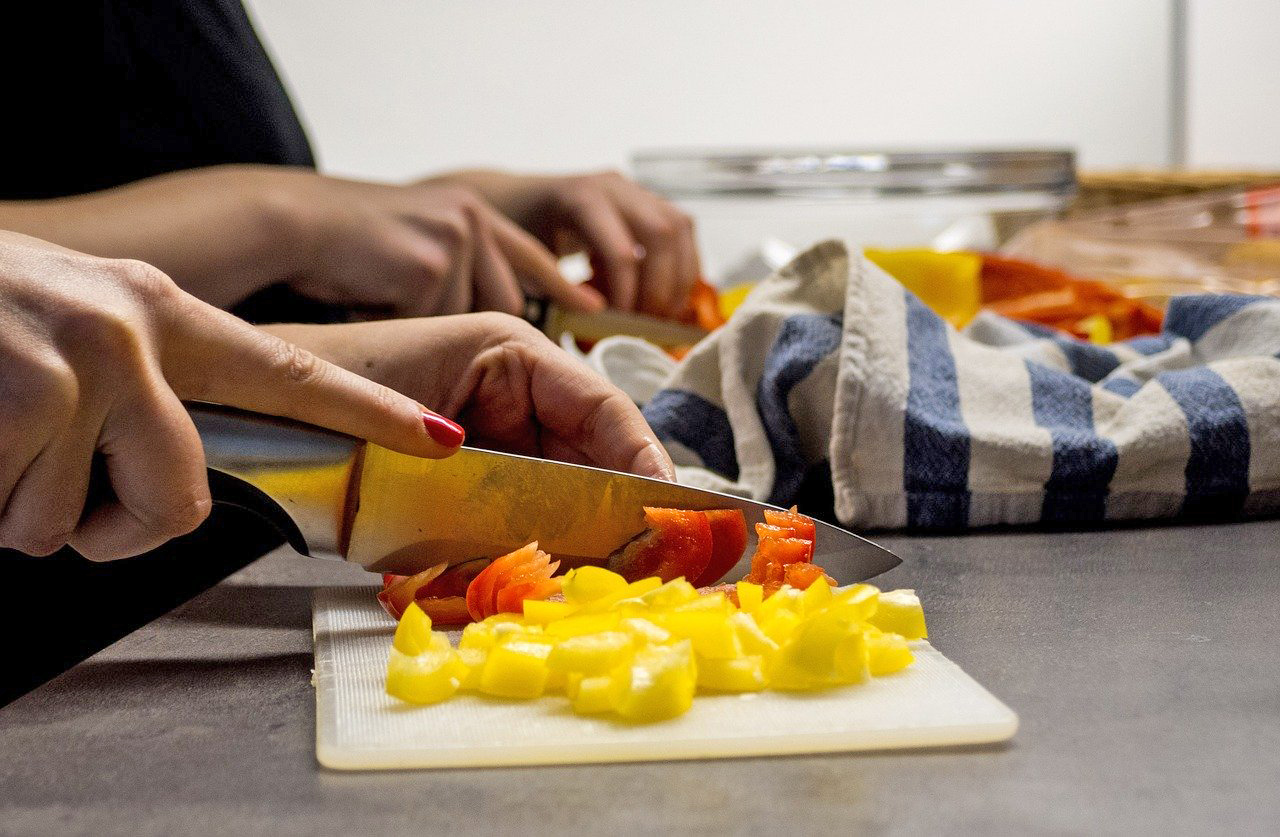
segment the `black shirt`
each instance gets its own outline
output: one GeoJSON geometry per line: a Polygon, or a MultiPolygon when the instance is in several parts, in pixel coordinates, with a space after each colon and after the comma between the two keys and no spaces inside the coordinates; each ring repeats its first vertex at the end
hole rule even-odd
{"type": "Polygon", "coordinates": [[[287,94],[239,0],[103,0],[101,54],[78,54],[74,41],[42,49],[19,83],[44,113],[5,139],[11,150],[0,166],[0,198],[48,198],[94,191],[169,172],[220,164],[253,163],[315,167],[312,149],[287,94]]]}
{"type": "MultiPolygon", "coordinates": [[[[52,3],[38,10],[51,18],[26,30],[10,26],[7,37],[29,40],[7,54],[10,123],[0,134],[0,199],[48,198],[93,191],[172,171],[227,163],[259,163],[313,167],[313,151],[283,87],[239,0],[103,0],[101,59],[96,52],[96,35],[76,41],[77,4],[52,3]]],[[[142,557],[106,564],[92,564],[68,549],[43,559],[0,550],[0,632],[6,646],[0,683],[0,705],[195,595],[283,541],[283,537],[247,512],[217,504],[210,520],[195,533],[142,557]]],[[[237,310],[252,319],[302,319],[325,310],[307,307],[280,285],[252,297],[237,310]]]]}

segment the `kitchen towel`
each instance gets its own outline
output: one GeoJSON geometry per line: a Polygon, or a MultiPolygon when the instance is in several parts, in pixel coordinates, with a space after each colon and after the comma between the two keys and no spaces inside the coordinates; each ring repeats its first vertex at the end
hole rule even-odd
{"type": "Polygon", "coordinates": [[[947,530],[999,524],[1079,525],[1131,519],[1239,517],[1280,512],[1280,299],[1231,295],[1187,296],[1172,300],[1162,333],[1101,347],[985,313],[959,333],[884,272],[836,240],[816,245],[758,286],[726,325],[697,346],[645,408],[646,417],[672,453],[681,481],[806,510],[856,528],[947,530]]]}

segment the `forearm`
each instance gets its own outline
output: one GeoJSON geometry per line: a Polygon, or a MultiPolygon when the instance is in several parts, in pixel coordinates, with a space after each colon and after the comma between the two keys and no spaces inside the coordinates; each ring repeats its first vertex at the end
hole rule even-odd
{"type": "Polygon", "coordinates": [[[83,252],[105,257],[141,259],[160,268],[191,294],[210,303],[224,308],[265,287],[303,272],[306,249],[301,233],[300,212],[306,209],[293,193],[306,173],[263,166],[224,166],[171,174],[96,193],[46,201],[0,202],[0,227],[25,233],[83,252]]]}

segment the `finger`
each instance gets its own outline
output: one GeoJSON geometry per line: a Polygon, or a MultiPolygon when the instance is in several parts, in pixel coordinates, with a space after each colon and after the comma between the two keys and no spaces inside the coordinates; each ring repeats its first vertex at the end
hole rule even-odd
{"type": "Polygon", "coordinates": [[[524,297],[514,271],[496,242],[494,234],[483,215],[478,215],[475,220],[473,283],[474,293],[474,310],[491,310],[519,316],[524,314],[524,297]]]}
{"type": "Polygon", "coordinates": [[[686,307],[691,297],[694,286],[702,277],[702,269],[695,236],[693,220],[688,216],[677,211],[676,223],[678,232],[676,240],[677,284],[677,299],[682,310],[686,307]]]}
{"type": "Polygon", "coordinates": [[[584,243],[594,269],[603,281],[610,302],[614,307],[625,310],[635,310],[638,298],[638,272],[637,243],[626,223],[606,197],[596,191],[584,194],[574,205],[568,216],[576,234],[584,243]]]}
{"type": "Polygon", "coordinates": [[[176,397],[161,380],[145,391],[118,401],[104,421],[99,445],[114,498],[88,511],[68,543],[89,560],[106,561],[137,555],[193,530],[208,516],[212,506],[207,481],[202,443],[191,419],[176,397]]]}
{"type": "Polygon", "coordinates": [[[495,213],[489,218],[494,242],[518,274],[526,279],[532,293],[543,296],[574,310],[593,312],[606,307],[606,300],[593,288],[568,281],[561,273],[556,259],[539,241],[505,217],[495,213]]]}
{"type": "Polygon", "coordinates": [[[306,422],[356,436],[403,453],[432,458],[448,457],[462,444],[464,434],[462,428],[391,389],[323,361],[310,352],[253,327],[227,313],[199,304],[199,310],[188,311],[186,331],[173,347],[166,347],[164,376],[181,398],[204,400],[306,422]]]}
{"type": "Polygon", "coordinates": [[[624,393],[601,381],[601,387],[583,387],[576,390],[580,394],[568,408],[551,417],[539,409],[539,418],[543,426],[579,455],[572,457],[567,449],[557,450],[554,443],[547,443],[545,455],[555,458],[574,458],[596,466],[670,481],[674,481],[674,467],[667,453],[637,408],[624,393]],[[561,416],[566,419],[576,414],[576,420],[558,421],[561,416]]]}
{"type": "Polygon", "coordinates": [[[98,422],[78,422],[71,426],[78,431],[63,435],[52,441],[30,464],[14,487],[0,519],[0,542],[33,556],[49,555],[66,545],[78,525],[83,513],[91,465],[97,438],[98,422]]]}
{"type": "Polygon", "coordinates": [[[623,188],[613,196],[618,210],[645,251],[639,266],[639,308],[647,313],[661,316],[681,313],[685,299],[679,299],[678,253],[676,247],[677,228],[674,221],[651,196],[641,190],[623,188]]]}
{"type": "Polygon", "coordinates": [[[393,240],[393,245],[400,254],[403,274],[400,284],[402,292],[396,312],[399,317],[409,318],[464,313],[470,310],[471,292],[472,249],[468,235],[453,240],[431,235],[416,226],[402,231],[403,235],[393,240]]]}

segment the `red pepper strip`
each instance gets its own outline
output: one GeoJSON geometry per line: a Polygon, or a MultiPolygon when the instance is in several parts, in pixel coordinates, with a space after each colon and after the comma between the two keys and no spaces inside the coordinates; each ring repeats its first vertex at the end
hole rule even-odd
{"type": "Polygon", "coordinates": [[[417,604],[431,619],[434,625],[464,625],[471,622],[472,619],[463,596],[429,597],[418,599],[417,604]]]}
{"type": "Polygon", "coordinates": [[[700,578],[710,562],[712,554],[712,532],[707,516],[703,512],[671,509],[645,507],[645,521],[650,529],[609,557],[607,567],[630,581],[656,576],[664,582],[683,576],[687,580],[700,578]]]}
{"type": "Polygon", "coordinates": [[[415,575],[407,577],[392,576],[400,579],[377,594],[377,598],[387,612],[394,618],[398,620],[411,602],[415,601],[417,594],[446,569],[447,564],[441,563],[415,575]]]}
{"type": "Polygon", "coordinates": [[[498,595],[496,612],[523,613],[523,603],[530,599],[538,600],[545,599],[561,591],[561,580],[551,578],[516,584],[503,588],[498,595]]]}
{"type": "Polygon", "coordinates": [[[496,598],[496,592],[500,584],[512,570],[535,558],[538,544],[534,542],[496,559],[473,579],[467,589],[465,597],[469,612],[476,621],[483,620],[490,613],[496,598]]]}
{"type": "Polygon", "coordinates": [[[830,580],[821,568],[811,563],[793,563],[785,566],[784,579],[786,584],[798,589],[806,589],[812,584],[819,581],[830,584],[830,580]]]}
{"type": "Polygon", "coordinates": [[[722,579],[740,560],[745,550],[747,537],[745,518],[741,510],[729,509],[725,510],[712,510],[704,512],[711,530],[712,542],[711,557],[702,573],[695,579],[690,580],[695,587],[703,587],[714,584],[722,579]]]}

